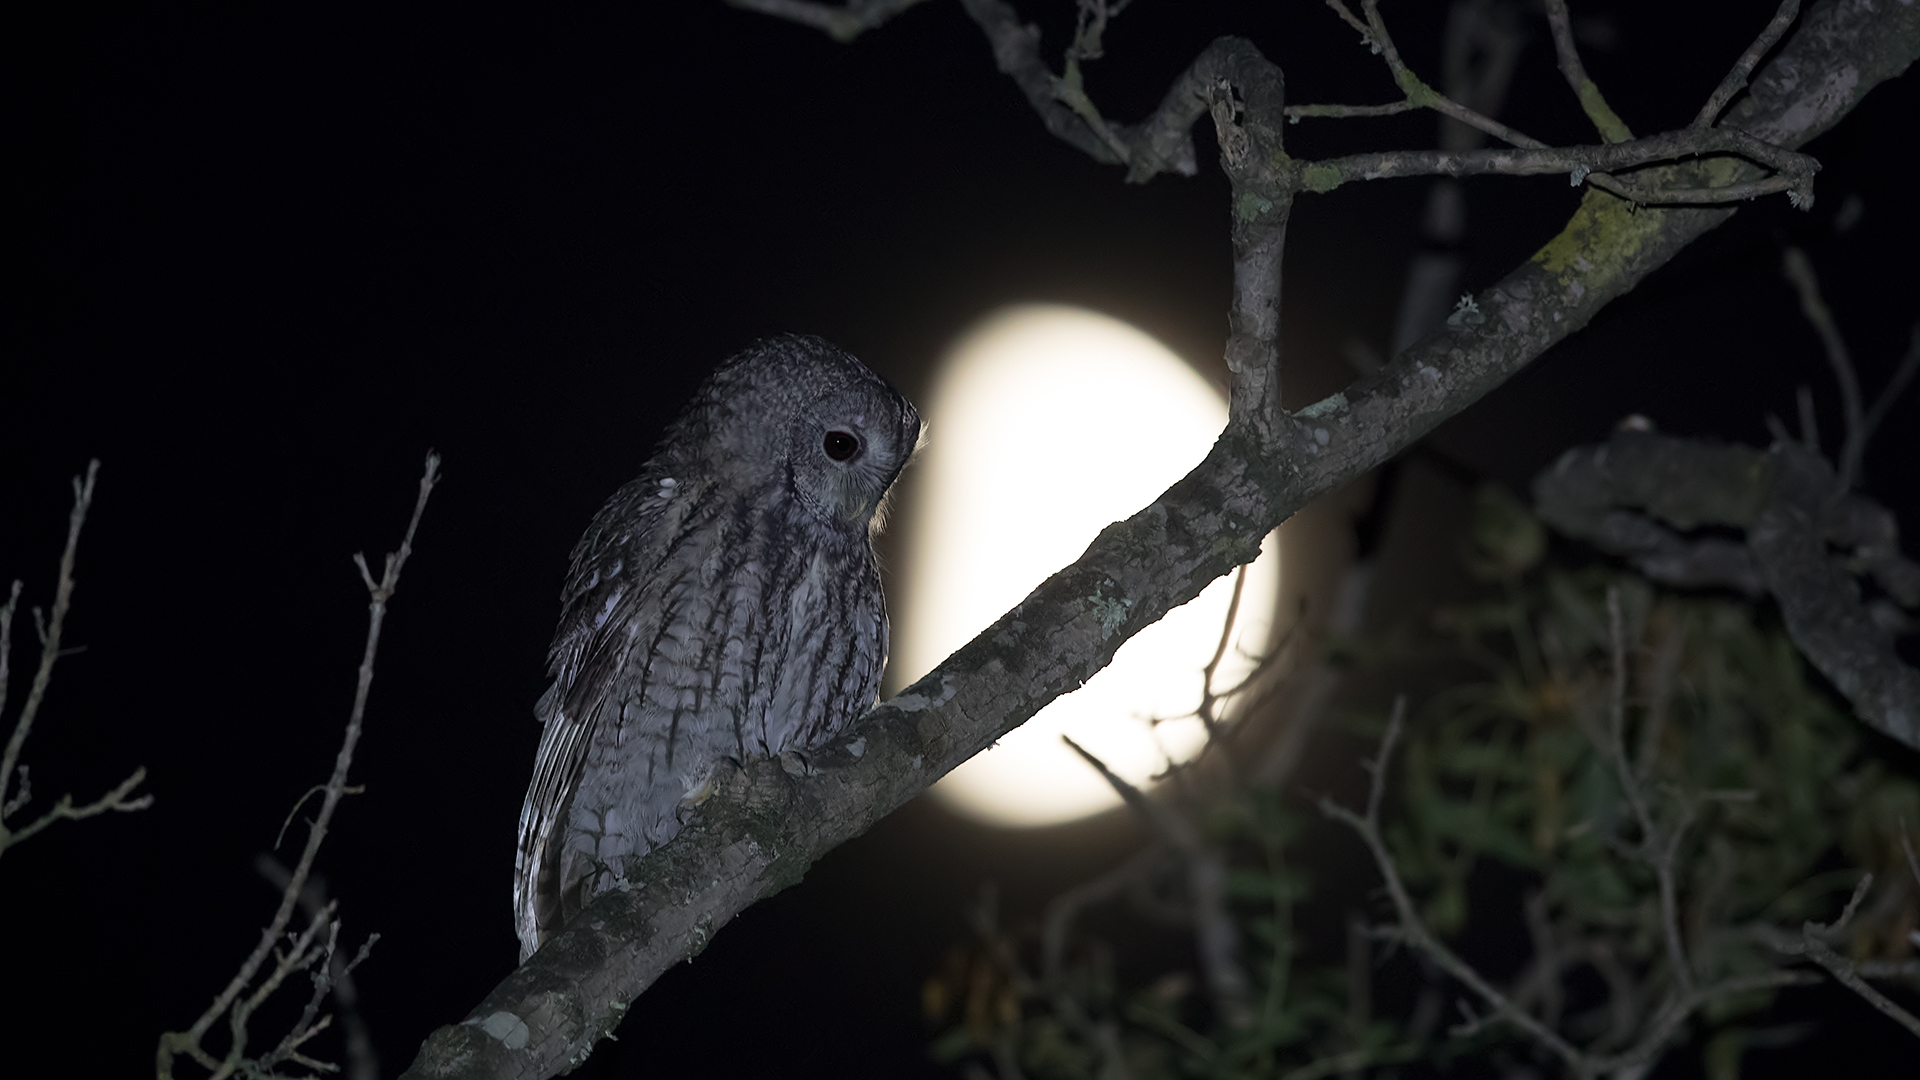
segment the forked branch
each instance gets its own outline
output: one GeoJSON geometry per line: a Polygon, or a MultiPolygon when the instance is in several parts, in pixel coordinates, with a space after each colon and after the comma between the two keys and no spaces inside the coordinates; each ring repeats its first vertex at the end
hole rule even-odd
{"type": "MultiPolygon", "coordinates": [[[[112,811],[125,812],[144,810],[152,804],[152,795],[134,796],[133,792],[146,779],[145,767],[136,768],[126,779],[94,801],[75,807],[71,794],[62,794],[47,811],[21,827],[8,826],[6,819],[26,808],[32,797],[29,768],[19,760],[51,685],[55,665],[63,654],[61,644],[75,584],[74,571],[80,534],[92,501],[99,462],[90,460],[84,481],[76,476],[72,482],[74,498],[66,541],[59,565],[54,601],[49,619],[36,607],[33,614],[40,641],[39,659],[29,690],[0,759],[0,854],[61,820],[82,820],[112,811]],[[17,775],[18,788],[8,791],[17,775]]],[[[13,581],[6,602],[0,606],[0,714],[4,714],[7,697],[13,621],[19,602],[21,582],[13,581]]]]}
{"type": "MultiPolygon", "coordinates": [[[[186,1031],[162,1033],[156,1051],[157,1080],[172,1080],[177,1057],[185,1056],[210,1071],[210,1080],[220,1080],[240,1072],[269,1072],[278,1061],[294,1061],[322,1072],[333,1068],[306,1057],[300,1048],[327,1020],[316,1017],[323,988],[292,1031],[259,1060],[247,1056],[248,1021],[261,1004],[293,974],[317,967],[320,979],[331,979],[339,925],[331,903],[312,913],[305,931],[289,933],[295,908],[300,903],[334,813],[351,788],[346,780],[362,730],[382,626],[429,498],[439,479],[439,455],[429,452],[411,516],[399,548],[387,555],[382,576],[374,580],[361,553],[352,557],[369,592],[368,629],[345,733],[300,858],[281,892],[280,903],[256,945],[229,982],[186,1031]],[[225,1016],[230,1042],[226,1054],[217,1056],[203,1046],[204,1037],[225,1016]]],[[[363,959],[371,938],[358,954],[363,959]]]]}

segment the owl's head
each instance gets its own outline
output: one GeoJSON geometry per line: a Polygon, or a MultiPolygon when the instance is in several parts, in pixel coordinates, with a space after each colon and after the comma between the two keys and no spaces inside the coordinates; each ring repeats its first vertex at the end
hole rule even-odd
{"type": "Polygon", "coordinates": [[[922,427],[917,411],[901,394],[850,354],[816,337],[784,335],[761,340],[714,373],[715,390],[728,383],[721,397],[732,405],[728,424],[757,457],[763,454],[778,466],[796,501],[821,522],[864,532],[878,526],[888,491],[917,448],[922,427]]]}

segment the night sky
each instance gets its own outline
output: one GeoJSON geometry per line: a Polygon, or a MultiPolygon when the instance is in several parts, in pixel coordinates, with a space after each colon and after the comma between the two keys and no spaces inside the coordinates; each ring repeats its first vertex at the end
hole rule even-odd
{"type": "MultiPolygon", "coordinates": [[[[1201,176],[1134,187],[1047,135],[956,4],[935,1],[851,45],[707,1],[501,11],[457,5],[60,6],[56,20],[10,34],[14,286],[0,397],[0,580],[24,578],[27,604],[49,601],[73,475],[102,460],[64,659],[28,750],[38,810],[63,790],[87,799],[143,764],[157,803],[145,813],[59,826],[6,854],[0,872],[6,1029],[84,1058],[86,1074],[145,1074],[158,1032],[190,1024],[252,946],[276,899],[252,868],[302,790],[326,780],[351,698],[366,611],[352,552],[376,559],[398,541],[428,448],[446,468],[391,610],[354,780],[319,864],[351,940],[382,933],[358,987],[387,1074],[401,1070],[431,1027],[460,1019],[515,962],[509,901],[515,827],[539,733],[532,719],[567,553],[600,502],[631,475],[694,384],[716,362],[765,332],[824,334],[915,395],[947,340],[997,304],[1036,300],[1083,304],[1141,325],[1221,383],[1229,269],[1226,185],[1200,132],[1201,176]]],[[[1783,242],[1807,247],[1872,395],[1893,369],[1920,301],[1920,218],[1911,199],[1920,96],[1909,72],[1808,149],[1824,163],[1811,214],[1759,201],[1429,442],[1454,467],[1519,486],[1569,444],[1599,440],[1623,413],[1644,412],[1664,430],[1765,443],[1765,413],[1793,416],[1795,386],[1812,385],[1829,437],[1841,429],[1832,378],[1777,266],[1783,242]]],[[[981,881],[997,878],[1016,907],[1100,871],[1136,842],[1124,817],[1018,836],[966,825],[921,801],[817,865],[804,884],[740,917],[703,956],[643,996],[591,1075],[931,1075],[917,993],[981,881]]],[[[1286,254],[1290,406],[1326,393],[1347,342],[1386,347],[1427,184],[1415,179],[1302,197],[1286,254]]],[[[1139,2],[1114,23],[1088,86],[1110,117],[1137,119],[1214,34],[1245,33],[1285,70],[1291,101],[1389,101],[1385,71],[1319,3],[1139,2]]],[[[1642,134],[1685,124],[1773,5],[1591,3],[1617,39],[1587,62],[1619,112],[1642,134]]],[[[1471,182],[1467,287],[1484,288],[1552,235],[1580,193],[1552,177],[1471,182]]],[[[1503,120],[1550,143],[1593,141],[1536,23],[1503,120]]],[[[1865,486],[1899,509],[1910,553],[1920,532],[1920,394],[1910,392],[1868,454],[1865,486]]],[[[1290,127],[1296,156],[1433,145],[1434,119],[1425,115],[1290,127]]],[[[1435,82],[1442,4],[1385,4],[1403,54],[1435,82]]],[[[1057,64],[1073,8],[1025,3],[1057,64]]],[[[32,653],[14,653],[16,707],[32,653]]]]}

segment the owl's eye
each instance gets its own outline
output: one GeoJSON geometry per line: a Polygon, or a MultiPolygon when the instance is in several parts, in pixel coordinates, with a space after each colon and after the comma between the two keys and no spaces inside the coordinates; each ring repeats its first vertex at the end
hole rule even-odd
{"type": "Polygon", "coordinates": [[[861,447],[859,439],[851,433],[838,430],[831,430],[826,433],[823,440],[823,451],[833,460],[841,462],[848,461],[858,453],[861,447]]]}

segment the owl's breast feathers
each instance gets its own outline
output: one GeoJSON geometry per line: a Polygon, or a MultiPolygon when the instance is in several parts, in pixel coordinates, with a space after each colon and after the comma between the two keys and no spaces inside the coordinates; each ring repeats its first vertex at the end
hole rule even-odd
{"type": "Polygon", "coordinates": [[[837,528],[791,506],[792,493],[778,482],[739,492],[720,482],[671,475],[671,463],[658,458],[603,507],[574,554],[550,661],[554,683],[537,708],[545,728],[521,824],[515,892],[524,955],[620,872],[622,859],[647,853],[677,833],[683,800],[705,784],[719,762],[818,746],[874,702],[887,650],[887,626],[879,579],[865,529],[837,528]]]}

